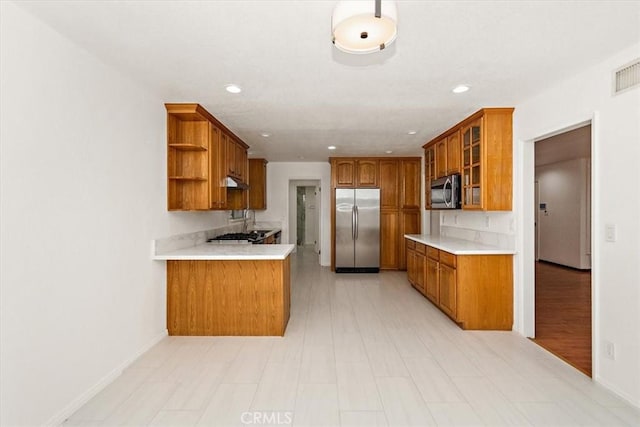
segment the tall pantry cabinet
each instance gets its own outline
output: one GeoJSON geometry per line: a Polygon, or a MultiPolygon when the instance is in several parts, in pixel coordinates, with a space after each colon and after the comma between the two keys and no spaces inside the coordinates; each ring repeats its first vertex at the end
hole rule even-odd
{"type": "MultiPolygon", "coordinates": [[[[355,158],[330,158],[332,175],[331,186],[332,207],[331,212],[332,231],[331,236],[332,246],[335,250],[335,188],[380,188],[380,268],[388,270],[406,270],[406,249],[404,243],[404,234],[419,234],[421,230],[421,212],[420,208],[421,186],[421,159],[417,157],[401,158],[397,157],[355,158]]],[[[333,270],[335,267],[335,254],[333,249],[331,264],[333,270]]]]}

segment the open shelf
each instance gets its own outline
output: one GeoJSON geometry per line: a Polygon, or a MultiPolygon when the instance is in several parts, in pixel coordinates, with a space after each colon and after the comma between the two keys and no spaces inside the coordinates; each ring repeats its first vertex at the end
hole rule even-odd
{"type": "Polygon", "coordinates": [[[205,151],[208,149],[207,148],[200,145],[191,144],[179,143],[172,143],[174,144],[169,144],[169,147],[172,148],[183,151],[205,151]]]}
{"type": "Polygon", "coordinates": [[[170,181],[171,180],[190,181],[207,181],[207,178],[205,177],[199,177],[181,176],[169,176],[170,181]]]}

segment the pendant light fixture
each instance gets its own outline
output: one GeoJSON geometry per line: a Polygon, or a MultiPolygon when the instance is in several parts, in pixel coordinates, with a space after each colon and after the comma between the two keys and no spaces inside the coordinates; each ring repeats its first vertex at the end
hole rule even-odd
{"type": "Polygon", "coordinates": [[[390,45],[397,37],[397,11],[396,2],[391,0],[345,0],[337,2],[332,15],[332,35],[334,45],[340,50],[348,53],[359,54],[366,54],[379,51],[390,45]]]}

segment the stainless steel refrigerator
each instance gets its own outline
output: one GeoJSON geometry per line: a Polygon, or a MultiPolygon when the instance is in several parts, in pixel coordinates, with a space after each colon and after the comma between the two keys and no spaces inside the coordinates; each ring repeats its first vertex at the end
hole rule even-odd
{"type": "Polygon", "coordinates": [[[380,260],[380,189],[336,189],[335,236],[335,269],[336,273],[347,272],[379,272],[380,260]]]}

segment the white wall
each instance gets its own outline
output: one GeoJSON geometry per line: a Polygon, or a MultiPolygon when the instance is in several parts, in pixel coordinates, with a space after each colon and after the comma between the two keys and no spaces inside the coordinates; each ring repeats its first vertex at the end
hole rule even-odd
{"type": "Polygon", "coordinates": [[[330,266],[330,164],[326,162],[268,162],[267,167],[267,210],[256,212],[256,220],[261,221],[276,221],[281,223],[283,228],[282,242],[296,244],[295,239],[291,241],[290,220],[290,211],[295,216],[295,196],[294,203],[290,205],[288,189],[292,180],[320,180],[321,188],[319,205],[321,254],[320,259],[321,265],[330,266]]]}
{"type": "Polygon", "coordinates": [[[640,245],[640,170],[637,164],[640,152],[640,88],[615,96],[611,94],[613,70],[638,58],[640,47],[639,43],[514,107],[514,174],[513,212],[440,212],[440,229],[446,226],[449,234],[477,240],[513,237],[516,251],[514,259],[514,330],[526,336],[534,336],[535,291],[534,284],[534,141],[592,123],[591,201],[593,208],[591,245],[594,317],[594,379],[635,405],[640,406],[640,266],[637,261],[640,245]],[[604,233],[606,224],[616,224],[619,238],[616,242],[605,242],[604,233]],[[616,360],[604,359],[604,341],[615,344],[616,360]]]}
{"type": "Polygon", "coordinates": [[[640,250],[640,190],[640,169],[637,162],[640,157],[640,88],[615,96],[611,95],[612,70],[639,57],[640,47],[639,43],[516,106],[514,117],[514,204],[520,226],[516,240],[518,250],[515,287],[517,294],[523,294],[516,301],[516,329],[527,335],[533,334],[534,292],[534,237],[533,224],[534,140],[592,120],[592,199],[593,207],[592,264],[594,316],[594,378],[636,405],[640,406],[640,266],[637,261],[640,250]],[[618,230],[618,241],[605,242],[605,224],[615,224],[618,230]],[[604,341],[615,344],[616,360],[604,358],[604,341]]]}
{"type": "Polygon", "coordinates": [[[590,261],[588,239],[590,234],[587,228],[588,220],[589,163],[589,159],[581,158],[535,167],[535,177],[539,184],[540,204],[545,204],[545,209],[539,209],[538,215],[539,251],[539,259],[579,269],[590,269],[590,261]]]}
{"type": "Polygon", "coordinates": [[[489,212],[473,211],[451,210],[440,210],[433,212],[438,213],[434,216],[439,218],[439,231],[440,235],[474,241],[485,244],[510,248],[515,248],[515,220],[513,212],[489,212]]]}
{"type": "Polygon", "coordinates": [[[0,301],[1,425],[38,425],[61,422],[103,384],[114,378],[125,365],[166,333],[165,306],[165,265],[150,259],[151,239],[173,234],[206,229],[227,224],[226,213],[170,213],[166,211],[166,149],[165,112],[162,100],[100,61],[12,3],[0,2],[0,93],[0,160],[1,296],[0,301]]]}

